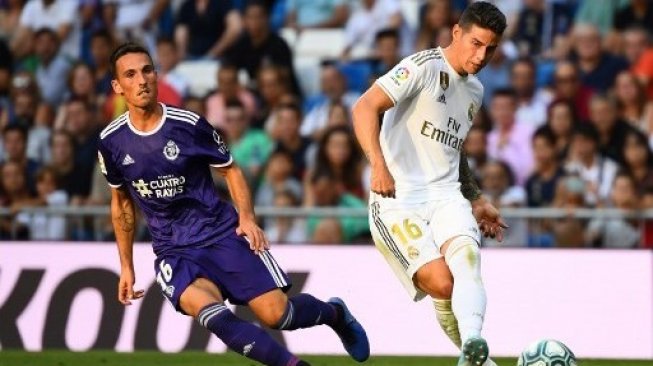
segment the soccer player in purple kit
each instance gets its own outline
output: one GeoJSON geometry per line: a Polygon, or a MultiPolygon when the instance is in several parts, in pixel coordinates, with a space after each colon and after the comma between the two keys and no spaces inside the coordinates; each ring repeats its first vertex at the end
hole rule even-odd
{"type": "Polygon", "coordinates": [[[136,202],[143,212],[153,239],[156,278],[164,295],[178,311],[191,316],[219,338],[231,349],[265,365],[284,366],[309,365],[276,342],[262,328],[238,318],[225,306],[224,300],[249,306],[263,324],[274,329],[291,330],[325,324],[331,327],[340,338],[351,357],[360,362],[369,358],[369,343],[364,329],[338,297],[323,302],[306,293],[289,298],[284,293],[290,286],[288,278],[268,251],[269,245],[262,230],[256,224],[249,191],[241,170],[234,164],[228,149],[221,137],[204,118],[192,112],[157,103],[157,74],[151,58],[146,49],[134,43],[127,43],[118,47],[111,56],[113,90],[125,98],[129,110],[112,122],[101,132],[98,155],[100,166],[111,187],[111,215],[119,251],[121,270],[118,292],[119,301],[125,305],[143,296],[143,290],[134,291],[135,276],[132,257],[136,202]],[[226,180],[235,207],[219,198],[213,184],[211,168],[216,169],[226,180]]]}

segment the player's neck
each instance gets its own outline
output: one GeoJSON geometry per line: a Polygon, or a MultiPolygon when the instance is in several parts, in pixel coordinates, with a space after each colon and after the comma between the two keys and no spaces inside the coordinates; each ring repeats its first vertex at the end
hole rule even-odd
{"type": "Polygon", "coordinates": [[[457,62],[454,56],[456,53],[455,46],[452,44],[442,50],[445,58],[447,62],[455,72],[459,75],[463,77],[467,76],[467,74],[464,70],[462,66],[459,62],[457,62]]]}
{"type": "Polygon", "coordinates": [[[133,126],[133,127],[142,132],[148,132],[156,128],[160,121],[163,115],[163,110],[160,104],[158,103],[142,108],[133,106],[129,108],[129,120],[133,126]]]}

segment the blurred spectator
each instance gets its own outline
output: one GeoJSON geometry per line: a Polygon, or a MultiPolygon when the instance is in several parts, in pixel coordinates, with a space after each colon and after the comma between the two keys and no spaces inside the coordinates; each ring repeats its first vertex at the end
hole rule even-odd
{"type": "Polygon", "coordinates": [[[50,144],[51,132],[54,119],[54,111],[47,103],[40,103],[37,108],[32,127],[28,130],[27,149],[27,158],[36,161],[39,165],[43,165],[50,161],[50,144]]]}
{"type": "Polygon", "coordinates": [[[242,20],[238,10],[234,8],[232,0],[185,0],[179,9],[175,32],[175,39],[180,50],[181,58],[193,59],[222,57],[224,53],[236,40],[242,30],[242,20]]]}
{"type": "Polygon", "coordinates": [[[614,16],[614,28],[619,31],[623,31],[628,27],[633,25],[638,26],[645,27],[649,33],[653,33],[653,4],[648,0],[630,0],[630,4],[618,10],[614,16]]]}
{"type": "Polygon", "coordinates": [[[632,66],[632,70],[646,88],[648,97],[649,99],[653,99],[653,47],[650,46],[641,54],[639,58],[632,66]]]}
{"type": "Polygon", "coordinates": [[[220,127],[224,125],[224,116],[226,105],[226,101],[231,100],[238,100],[244,106],[248,118],[252,118],[255,116],[257,105],[255,97],[252,93],[241,85],[238,76],[238,67],[228,64],[221,64],[217,73],[217,80],[218,90],[209,96],[206,101],[206,119],[215,127],[220,127]]]}
{"type": "Polygon", "coordinates": [[[593,93],[591,89],[583,85],[580,81],[579,71],[575,64],[567,61],[557,63],[554,74],[554,90],[555,98],[572,103],[574,107],[576,117],[583,121],[589,119],[589,101],[593,93]]]}
{"type": "MultiPolygon", "coordinates": [[[[585,243],[589,246],[608,248],[634,248],[638,246],[640,241],[641,230],[637,219],[615,218],[594,218],[589,223],[585,235],[585,243]]],[[[610,196],[610,206],[623,210],[626,213],[632,213],[639,208],[639,199],[636,191],[635,182],[631,176],[627,174],[621,173],[615,177],[610,196]]]]}
{"type": "Polygon", "coordinates": [[[377,32],[375,39],[375,47],[373,59],[373,77],[378,77],[385,74],[401,61],[400,46],[400,41],[398,32],[393,29],[387,29],[377,32]]]}
{"type": "Polygon", "coordinates": [[[578,3],[578,8],[576,12],[575,23],[578,24],[594,24],[600,30],[601,34],[606,35],[613,27],[615,13],[621,8],[628,3],[629,0],[580,0],[578,3]]]}
{"type": "MultiPolygon", "coordinates": [[[[97,154],[97,147],[100,131],[94,118],[95,107],[89,103],[81,99],[72,99],[65,105],[67,118],[64,125],[64,129],[75,139],[74,158],[75,156],[75,176],[85,183],[86,189],[80,192],[81,196],[87,197],[90,191],[90,184],[97,154]]],[[[70,204],[79,204],[77,197],[73,197],[70,204]]]]}
{"type": "Polygon", "coordinates": [[[66,79],[63,75],[67,75],[71,67],[69,62],[59,51],[59,42],[55,32],[46,28],[37,31],[34,36],[34,51],[39,63],[36,72],[36,78],[42,99],[53,107],[58,105],[62,102],[67,90],[66,79]]]}
{"type": "MultiPolygon", "coordinates": [[[[509,165],[502,161],[490,161],[483,167],[481,186],[484,196],[488,198],[497,208],[514,207],[522,207],[526,205],[526,193],[522,187],[516,184],[515,177],[509,165]]],[[[525,246],[527,243],[527,227],[526,222],[522,219],[506,219],[506,223],[511,229],[507,230],[501,243],[494,239],[484,238],[483,243],[486,246],[525,246]]]]}
{"type": "Polygon", "coordinates": [[[616,77],[614,92],[618,108],[618,112],[619,118],[648,135],[652,132],[651,128],[653,125],[653,101],[648,100],[644,89],[635,75],[628,71],[623,71],[616,77]]]}
{"type": "MultiPolygon", "coordinates": [[[[404,23],[399,0],[361,0],[359,4],[351,14],[345,26],[345,48],[342,53],[344,58],[349,58],[354,47],[361,48],[367,51],[366,54],[371,54],[375,39],[376,34],[383,29],[392,29],[397,31],[401,34],[404,33],[405,27],[401,27],[404,23]]],[[[401,42],[407,47],[405,54],[409,54],[412,49],[409,42],[401,42]]]]}
{"type": "Polygon", "coordinates": [[[79,56],[81,41],[80,37],[79,20],[77,17],[78,0],[32,0],[26,2],[21,14],[18,27],[15,36],[12,40],[12,49],[16,58],[22,58],[31,53],[33,46],[38,54],[36,49],[38,40],[32,43],[34,34],[43,29],[47,29],[51,31],[59,42],[62,54],[74,59],[79,56]]]}
{"type": "Polygon", "coordinates": [[[590,120],[599,134],[599,151],[604,155],[620,163],[624,160],[622,154],[625,136],[628,131],[636,128],[619,118],[616,101],[613,98],[603,95],[598,94],[593,96],[590,105],[590,120]]]}
{"type": "Polygon", "coordinates": [[[25,127],[18,125],[8,125],[3,131],[4,162],[10,162],[18,164],[23,170],[27,186],[31,192],[35,192],[35,180],[34,180],[36,172],[40,166],[39,163],[27,156],[27,145],[28,131],[25,127]]]}
{"type": "MultiPolygon", "coordinates": [[[[68,74],[67,83],[68,92],[65,98],[66,102],[75,99],[81,100],[89,104],[95,108],[100,105],[101,98],[96,95],[95,80],[92,68],[87,64],[78,61],[72,68],[68,74]]],[[[66,103],[62,103],[59,107],[54,125],[54,129],[59,129],[64,128],[65,121],[68,117],[66,103]]]]}
{"type": "Polygon", "coordinates": [[[441,46],[448,46],[451,36],[451,28],[455,22],[454,21],[453,11],[449,0],[428,0],[425,5],[420,17],[419,29],[417,33],[415,45],[415,51],[420,51],[441,46]],[[448,38],[448,42],[441,42],[445,37],[448,38]]]}
{"type": "Polygon", "coordinates": [[[533,155],[530,141],[533,131],[533,127],[526,122],[516,120],[517,98],[515,92],[511,89],[500,89],[495,91],[492,100],[490,108],[490,114],[492,119],[493,127],[488,136],[488,156],[492,159],[505,161],[508,164],[515,175],[517,184],[522,185],[527,177],[531,172],[533,164],[533,155]]]}
{"type": "MultiPolygon", "coordinates": [[[[278,216],[265,225],[265,234],[269,241],[273,243],[292,244],[303,243],[307,242],[306,227],[305,220],[298,218],[278,216]]],[[[276,190],[274,195],[273,206],[277,208],[297,207],[301,203],[294,191],[286,189],[276,190]]]]}
{"type": "Polygon", "coordinates": [[[246,6],[244,18],[245,30],[235,43],[225,52],[225,61],[246,70],[250,78],[254,81],[262,66],[271,65],[283,67],[288,74],[293,94],[301,95],[299,84],[294,71],[292,53],[285,40],[271,31],[269,21],[269,14],[265,5],[261,2],[253,1],[246,6]]]}
{"type": "Polygon", "coordinates": [[[276,141],[277,149],[282,149],[287,152],[292,156],[293,164],[293,176],[298,179],[302,179],[307,168],[312,141],[308,138],[300,135],[301,111],[297,105],[293,104],[286,104],[279,107],[276,111],[276,120],[274,124],[274,129],[271,134],[276,141]]]}
{"type": "Polygon", "coordinates": [[[512,86],[517,95],[518,103],[518,107],[516,113],[516,120],[525,123],[529,123],[535,128],[545,123],[547,118],[547,108],[552,100],[552,96],[548,91],[536,87],[536,64],[531,58],[520,58],[513,63],[511,73],[511,80],[512,86]]]}
{"type": "Polygon", "coordinates": [[[292,93],[288,70],[278,66],[271,65],[263,66],[259,71],[257,77],[257,85],[261,100],[257,116],[255,118],[255,126],[264,126],[265,130],[272,134],[272,138],[277,138],[273,135],[275,120],[276,122],[275,110],[281,105],[285,103],[293,103],[298,102],[292,93]]]}
{"type": "Polygon", "coordinates": [[[623,54],[630,65],[635,65],[649,46],[650,42],[650,35],[646,29],[642,27],[635,26],[627,28],[626,30],[622,32],[622,42],[623,54]]]}
{"type": "Polygon", "coordinates": [[[653,186],[653,153],[649,146],[647,136],[638,131],[632,130],[626,134],[622,153],[624,157],[623,170],[635,179],[637,191],[637,195],[644,196],[648,188],[653,186]]]}
{"type": "MultiPolygon", "coordinates": [[[[67,193],[71,203],[83,203],[86,199],[90,191],[91,179],[80,178],[75,161],[75,140],[71,134],[62,130],[53,132],[51,140],[51,165],[55,168],[60,179],[61,187],[67,193]]],[[[83,177],[87,176],[84,173],[83,177]]]]}
{"type": "Polygon", "coordinates": [[[256,192],[255,203],[258,206],[274,206],[276,194],[281,191],[289,191],[295,197],[302,197],[302,186],[298,179],[293,176],[293,156],[288,152],[283,149],[277,149],[271,153],[265,166],[263,176],[260,184],[256,192]]]}
{"type": "MultiPolygon", "coordinates": [[[[581,190],[584,194],[584,203],[590,205],[595,206],[606,200],[609,196],[611,186],[618,169],[617,163],[612,159],[601,154],[599,150],[599,133],[593,125],[585,123],[578,125],[574,132],[567,161],[565,164],[565,171],[580,178],[583,182],[583,187],[581,190]]],[[[568,183],[573,185],[577,183],[568,183]]]]}
{"type": "Polygon", "coordinates": [[[4,40],[0,37],[0,110],[5,110],[9,95],[13,70],[13,56],[10,51],[8,46],[4,40]]]}
{"type": "Polygon", "coordinates": [[[184,106],[183,108],[187,110],[195,113],[199,115],[203,116],[207,115],[206,110],[206,102],[204,98],[190,96],[184,99],[184,106]]]}
{"type": "Polygon", "coordinates": [[[336,127],[340,126],[351,127],[351,122],[350,115],[351,117],[351,112],[347,106],[341,103],[337,103],[332,105],[329,111],[327,123],[327,128],[336,127]]]}
{"type": "Polygon", "coordinates": [[[553,221],[553,231],[556,245],[560,247],[580,247],[584,242],[584,232],[586,224],[583,220],[572,216],[575,210],[585,207],[586,185],[585,181],[577,175],[570,175],[562,178],[556,188],[554,203],[554,208],[565,209],[569,214],[569,216],[553,221]]]}
{"type": "Polygon", "coordinates": [[[319,140],[324,131],[328,120],[328,115],[331,105],[336,104],[345,104],[349,111],[360,95],[358,93],[347,91],[346,79],[336,65],[332,64],[327,64],[322,67],[320,81],[321,79],[322,100],[314,105],[308,112],[302,122],[301,129],[302,135],[312,137],[315,141],[319,140]]]}
{"type": "Polygon", "coordinates": [[[185,98],[189,92],[189,80],[175,69],[179,62],[179,51],[173,39],[164,37],[159,37],[157,40],[157,48],[156,59],[158,63],[158,71],[159,80],[164,82],[172,87],[181,98],[185,98]]]}
{"type": "MultiPolygon", "coordinates": [[[[57,175],[55,169],[51,167],[46,166],[38,170],[36,177],[36,185],[37,195],[35,199],[27,200],[13,206],[16,211],[24,207],[45,207],[54,208],[67,206],[68,197],[65,191],[61,190],[59,184],[57,175]]],[[[29,240],[64,240],[67,236],[67,225],[65,216],[56,214],[38,213],[20,213],[16,216],[15,220],[29,229],[29,240]]]]}
{"type": "Polygon", "coordinates": [[[548,126],[542,126],[535,131],[532,138],[532,142],[534,158],[534,171],[526,181],[525,186],[527,197],[527,203],[528,207],[548,207],[553,203],[558,182],[565,174],[564,170],[559,162],[556,149],[556,137],[548,126]]]}
{"type": "Polygon", "coordinates": [[[602,51],[601,40],[601,36],[596,26],[588,24],[580,24],[575,27],[573,36],[574,40],[574,48],[576,55],[575,61],[581,72],[581,81],[583,85],[600,92],[605,92],[612,86],[617,74],[628,67],[627,61],[619,57],[606,52],[602,51]]]}
{"type": "Polygon", "coordinates": [[[91,51],[92,65],[94,69],[94,76],[96,88],[96,92],[100,95],[107,95],[112,94],[111,82],[112,78],[110,70],[110,55],[114,47],[114,39],[108,31],[104,30],[100,30],[91,35],[91,51]]]}
{"type": "Polygon", "coordinates": [[[242,169],[252,188],[255,182],[274,146],[273,142],[264,131],[250,127],[250,118],[245,110],[243,104],[236,100],[227,102],[225,113],[224,128],[231,152],[234,160],[242,169]]]}
{"type": "MultiPolygon", "coordinates": [[[[312,242],[319,244],[349,243],[359,238],[370,231],[366,217],[361,217],[339,216],[335,218],[327,217],[309,216],[307,219],[307,227],[308,235],[312,242]]],[[[311,207],[363,208],[367,207],[366,203],[359,198],[344,192],[338,188],[338,179],[326,170],[312,174],[309,178],[309,183],[307,187],[305,205],[311,207]]]]}
{"type": "Polygon", "coordinates": [[[327,129],[318,144],[317,152],[311,175],[319,174],[323,171],[327,171],[332,178],[335,179],[336,188],[341,192],[345,192],[363,199],[367,198],[367,193],[363,188],[362,182],[363,166],[363,162],[362,155],[355,140],[352,130],[348,127],[335,127],[327,129]]]}
{"type": "Polygon", "coordinates": [[[510,61],[506,56],[503,50],[503,47],[498,47],[486,67],[481,70],[477,75],[479,79],[484,87],[483,100],[483,105],[490,105],[493,96],[496,90],[503,89],[510,87],[511,81],[511,68],[510,61]]]}
{"type": "Polygon", "coordinates": [[[519,13],[513,39],[519,51],[519,55],[526,56],[528,55],[533,56],[538,55],[542,50],[542,42],[544,27],[544,22],[545,0],[525,0],[519,13]]]}
{"type": "Polygon", "coordinates": [[[557,100],[550,105],[548,111],[548,119],[547,124],[555,137],[555,145],[556,155],[559,160],[564,160],[567,156],[572,137],[573,132],[578,122],[575,117],[573,104],[563,100],[557,100]]]}
{"type": "Polygon", "coordinates": [[[105,24],[112,33],[114,38],[123,41],[134,41],[142,44],[148,49],[151,54],[156,54],[156,36],[158,28],[159,19],[169,5],[170,0],[141,0],[137,1],[129,0],[103,0],[103,15],[105,24]]]}
{"type": "Polygon", "coordinates": [[[33,124],[34,117],[39,100],[39,94],[38,87],[34,78],[30,73],[24,72],[18,72],[13,77],[11,81],[11,90],[10,97],[2,111],[0,118],[0,127],[4,127],[11,124],[16,124],[27,128],[33,124]]]}
{"type": "MultiPolygon", "coordinates": [[[[11,161],[5,161],[0,168],[0,181],[2,189],[2,207],[11,208],[14,215],[22,204],[31,202],[32,198],[27,182],[24,168],[19,163],[11,161]]],[[[29,231],[27,227],[17,222],[12,223],[12,218],[0,218],[0,238],[7,239],[12,239],[27,240],[29,236],[29,231]]]]}
{"type": "Polygon", "coordinates": [[[473,124],[470,129],[464,142],[464,150],[468,160],[468,164],[472,172],[474,172],[477,180],[479,183],[481,178],[480,174],[484,166],[488,160],[487,151],[487,132],[477,124],[473,124]]]}
{"type": "Polygon", "coordinates": [[[344,0],[323,0],[319,1],[311,0],[287,0],[286,5],[287,13],[286,26],[294,29],[299,32],[312,28],[340,28],[344,26],[347,20],[349,13],[348,2],[344,0]]]}
{"type": "Polygon", "coordinates": [[[7,0],[9,1],[3,2],[3,6],[0,7],[0,38],[5,39],[11,41],[16,31],[19,27],[20,18],[25,1],[26,0],[7,0]]]}

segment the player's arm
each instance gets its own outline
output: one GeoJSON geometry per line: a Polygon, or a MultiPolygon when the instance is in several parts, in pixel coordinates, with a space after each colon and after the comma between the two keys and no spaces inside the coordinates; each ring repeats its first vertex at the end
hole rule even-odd
{"type": "Polygon", "coordinates": [[[111,192],[111,217],[118,248],[121,267],[121,270],[118,293],[118,298],[121,303],[125,305],[130,305],[132,300],[137,299],[143,296],[143,290],[134,291],[133,287],[135,282],[135,277],[133,261],[133,252],[135,221],[135,211],[134,204],[126,189],[119,187],[112,187],[111,192]]]}
{"type": "Polygon", "coordinates": [[[471,202],[472,207],[472,211],[479,224],[479,228],[485,236],[496,237],[500,242],[503,238],[503,229],[508,227],[501,217],[499,212],[487,199],[483,197],[482,192],[477,183],[474,174],[469,166],[466,154],[461,151],[459,167],[459,181],[461,184],[461,192],[464,197],[471,202]]]}
{"type": "Polygon", "coordinates": [[[361,97],[353,107],[352,111],[353,115],[353,124],[356,137],[371,165],[371,189],[372,191],[385,197],[394,197],[395,193],[394,179],[390,173],[385,161],[381,148],[379,139],[380,129],[380,123],[379,116],[384,112],[393,107],[393,101],[379,85],[373,84],[361,97]]]}
{"type": "Polygon", "coordinates": [[[239,215],[239,225],[237,229],[237,234],[246,237],[250,244],[250,248],[256,252],[261,252],[269,247],[269,243],[262,229],[257,225],[250,192],[244,175],[241,169],[234,162],[226,166],[216,168],[218,172],[222,175],[227,183],[228,189],[239,215]]]}

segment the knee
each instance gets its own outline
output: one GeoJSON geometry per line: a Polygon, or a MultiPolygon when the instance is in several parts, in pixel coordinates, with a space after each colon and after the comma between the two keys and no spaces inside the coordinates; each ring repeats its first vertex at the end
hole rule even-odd
{"type": "Polygon", "coordinates": [[[444,277],[442,278],[432,278],[426,281],[421,281],[419,284],[420,289],[425,292],[430,296],[436,299],[451,299],[453,290],[453,279],[444,277]]]}
{"type": "Polygon", "coordinates": [[[261,323],[263,325],[269,328],[278,329],[279,325],[281,324],[283,319],[286,312],[286,308],[288,305],[287,301],[276,301],[268,304],[262,311],[258,311],[256,315],[261,323]]]}

